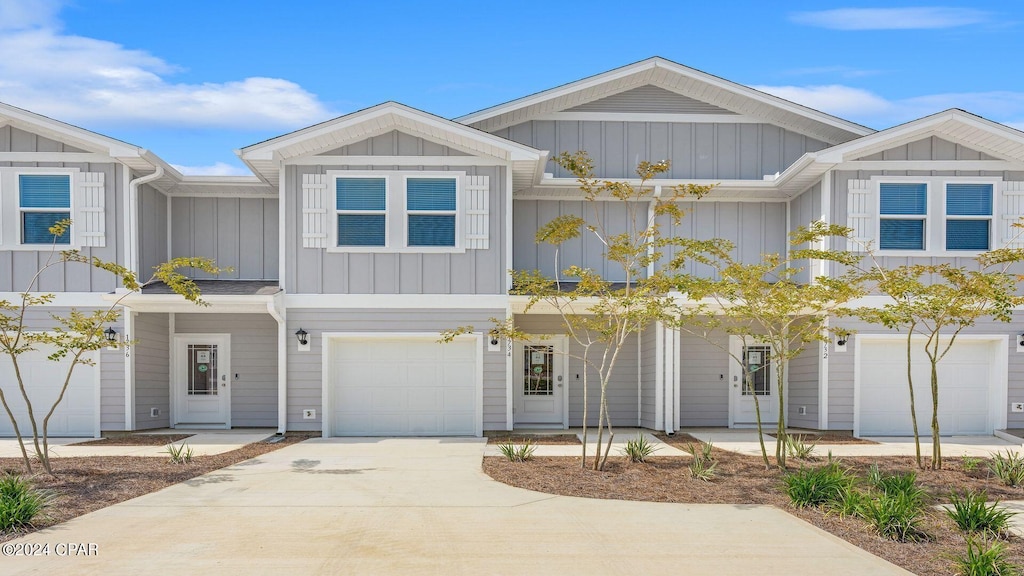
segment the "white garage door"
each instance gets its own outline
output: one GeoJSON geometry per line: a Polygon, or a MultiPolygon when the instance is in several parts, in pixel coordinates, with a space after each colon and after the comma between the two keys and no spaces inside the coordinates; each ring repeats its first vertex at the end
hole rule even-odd
{"type": "MultiPolygon", "coordinates": [[[[939,417],[940,430],[943,435],[964,435],[993,434],[993,408],[1003,404],[992,399],[995,386],[997,342],[959,340],[938,365],[939,417]]],[[[907,381],[905,340],[861,341],[860,380],[860,434],[864,436],[895,436],[912,435],[907,381]]],[[[915,343],[912,372],[919,434],[930,435],[932,404],[930,386],[930,365],[919,343],[915,343]]]]}
{"type": "Polygon", "coordinates": [[[339,338],[331,343],[329,391],[331,436],[437,436],[478,434],[478,357],[476,340],[460,340],[440,345],[434,338],[357,339],[339,338]]]}
{"type": "MultiPolygon", "coordinates": [[[[71,381],[63,399],[49,422],[47,434],[51,437],[94,437],[98,432],[97,404],[98,400],[98,386],[96,380],[97,366],[78,365],[73,372],[71,381]]],[[[41,349],[20,356],[18,363],[33,405],[33,411],[41,433],[43,419],[57,397],[66,375],[67,363],[47,360],[48,351],[41,349]]],[[[8,356],[0,357],[0,386],[18,422],[22,435],[31,435],[31,425],[28,420],[25,404],[17,385],[12,364],[8,356]]],[[[13,427],[7,414],[0,408],[0,436],[10,437],[14,435],[13,427]]]]}

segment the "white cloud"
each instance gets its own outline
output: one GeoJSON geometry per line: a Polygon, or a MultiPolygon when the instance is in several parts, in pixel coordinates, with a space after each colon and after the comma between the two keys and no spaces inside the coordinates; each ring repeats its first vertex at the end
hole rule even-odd
{"type": "Polygon", "coordinates": [[[216,162],[216,164],[204,166],[189,166],[174,164],[171,165],[184,175],[205,176],[231,176],[252,175],[252,173],[247,169],[222,162],[216,162]]]}
{"type": "Polygon", "coordinates": [[[893,30],[916,29],[941,29],[958,27],[986,22],[991,18],[990,13],[974,9],[946,7],[910,7],[908,8],[846,8],[818,11],[797,12],[790,14],[790,20],[796,23],[836,30],[893,30]]]}
{"type": "Polygon", "coordinates": [[[0,21],[10,17],[0,29],[7,28],[0,36],[0,100],[66,121],[108,126],[129,124],[133,127],[163,125],[195,127],[246,128],[295,128],[323,120],[333,115],[317,97],[294,82],[278,78],[251,77],[238,80],[197,84],[173,82],[173,76],[179,68],[143,50],[133,50],[112,42],[61,33],[56,16],[60,4],[50,0],[4,0],[0,5],[0,21]],[[38,13],[33,12],[40,4],[45,8],[38,13]]]}
{"type": "Polygon", "coordinates": [[[891,108],[891,103],[881,97],[866,90],[840,85],[824,85],[820,86],[752,86],[754,88],[803,105],[839,116],[873,115],[885,112],[891,108]]]}

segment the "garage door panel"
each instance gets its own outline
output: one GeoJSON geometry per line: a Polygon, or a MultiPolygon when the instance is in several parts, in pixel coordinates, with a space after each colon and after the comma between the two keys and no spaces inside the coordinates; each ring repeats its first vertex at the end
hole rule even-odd
{"type": "MultiPolygon", "coordinates": [[[[50,437],[90,437],[95,435],[97,422],[95,370],[99,370],[98,366],[80,365],[74,369],[66,394],[49,422],[48,433],[50,437]]],[[[42,349],[19,356],[19,367],[26,384],[37,422],[41,428],[43,419],[59,395],[67,370],[68,363],[46,360],[49,350],[42,349]]],[[[0,386],[6,395],[22,434],[31,433],[31,425],[15,377],[12,363],[6,358],[0,358],[0,386]]],[[[6,413],[0,412],[0,436],[14,436],[14,429],[6,413]]]]}
{"type": "Polygon", "coordinates": [[[455,434],[464,435],[471,435],[475,433],[474,416],[470,414],[448,414],[444,416],[445,422],[445,429],[450,430],[455,434]]]}
{"type": "Polygon", "coordinates": [[[474,391],[455,388],[451,388],[443,391],[443,395],[442,408],[446,411],[452,411],[465,410],[465,406],[471,406],[475,396],[474,391]]]}
{"type": "Polygon", "coordinates": [[[408,406],[411,410],[422,411],[436,411],[443,408],[443,404],[441,400],[443,391],[435,388],[424,389],[413,387],[406,388],[406,396],[408,400],[408,406]]]}

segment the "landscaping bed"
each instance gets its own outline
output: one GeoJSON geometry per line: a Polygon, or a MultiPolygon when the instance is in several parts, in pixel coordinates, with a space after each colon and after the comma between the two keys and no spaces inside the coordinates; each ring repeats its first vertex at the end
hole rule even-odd
{"type": "Polygon", "coordinates": [[[141,446],[164,445],[186,439],[194,435],[192,434],[117,434],[97,439],[78,442],[68,445],[81,446],[141,446]]]}
{"type": "MultiPolygon", "coordinates": [[[[858,444],[877,445],[878,443],[874,441],[855,437],[849,434],[845,434],[832,432],[797,432],[788,435],[795,440],[811,444],[823,445],[838,444],[858,444]]],[[[766,433],[764,438],[774,440],[776,435],[766,433]]]]}
{"type": "Polygon", "coordinates": [[[535,434],[508,432],[501,432],[499,433],[487,433],[487,439],[489,444],[500,444],[510,442],[516,444],[521,444],[529,442],[535,445],[581,445],[581,442],[575,434],[535,434]]]}
{"type": "MultiPolygon", "coordinates": [[[[633,463],[620,456],[610,458],[605,471],[582,470],[579,457],[538,457],[524,463],[512,463],[500,457],[486,457],[483,466],[485,472],[498,481],[518,487],[547,493],[581,497],[685,503],[757,504],[776,506],[872,553],[919,575],[947,575],[953,572],[951,555],[963,553],[966,548],[965,539],[942,511],[928,507],[922,526],[932,539],[915,543],[901,543],[879,537],[863,519],[851,516],[844,517],[815,508],[795,508],[783,488],[782,473],[776,469],[766,471],[760,458],[713,449],[716,477],[710,483],[691,478],[688,468],[692,457],[653,457],[646,463],[633,463]]],[[[859,457],[839,459],[842,464],[864,479],[873,463],[883,474],[917,470],[917,484],[931,496],[930,504],[948,503],[950,491],[987,490],[990,500],[1024,499],[1024,490],[1004,486],[989,476],[984,460],[972,471],[964,471],[961,458],[948,458],[940,471],[918,470],[912,457],[859,457]]],[[[1024,567],[1024,541],[1015,537],[1005,539],[1010,561],[1024,567]]],[[[809,462],[790,460],[791,468],[823,465],[825,458],[809,462]]],[[[669,442],[682,449],[693,439],[677,434],[669,442]]]]}
{"type": "MultiPolygon", "coordinates": [[[[274,443],[260,442],[249,444],[239,449],[221,454],[196,456],[187,464],[171,464],[169,457],[98,457],[52,458],[55,476],[50,476],[37,466],[31,480],[36,487],[49,491],[54,495],[54,499],[44,513],[37,518],[32,529],[9,533],[0,533],[0,543],[33,531],[51,526],[108,506],[134,498],[261,455],[315,436],[320,434],[288,433],[283,440],[274,443]]],[[[0,472],[22,473],[24,469],[21,458],[0,458],[0,472]]]]}

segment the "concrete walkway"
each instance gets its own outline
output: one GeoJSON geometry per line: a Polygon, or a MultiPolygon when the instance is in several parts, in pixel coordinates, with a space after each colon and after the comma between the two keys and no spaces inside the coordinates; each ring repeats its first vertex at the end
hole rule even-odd
{"type": "Polygon", "coordinates": [[[96,555],[81,557],[7,557],[2,559],[2,573],[159,574],[620,574],[632,576],[645,573],[833,575],[909,574],[776,508],[762,506],[692,505],[596,500],[554,496],[509,487],[489,479],[479,468],[485,445],[482,439],[317,439],[297,444],[134,500],[119,504],[14,541],[51,544],[75,542],[96,544],[96,555]]]}
{"type": "MultiPolygon", "coordinates": [[[[230,430],[177,430],[150,432],[148,434],[193,434],[190,438],[173,443],[177,445],[186,444],[193,449],[193,455],[212,455],[236,450],[247,444],[261,441],[274,435],[274,431],[267,429],[234,429],[230,430]]],[[[54,458],[64,457],[119,456],[168,457],[167,444],[136,446],[112,445],[82,445],[92,439],[74,438],[50,438],[49,443],[50,456],[54,458]]],[[[0,441],[0,457],[21,458],[21,453],[16,439],[3,437],[0,441]]],[[[26,444],[31,451],[31,439],[27,439],[26,444]]]]}

